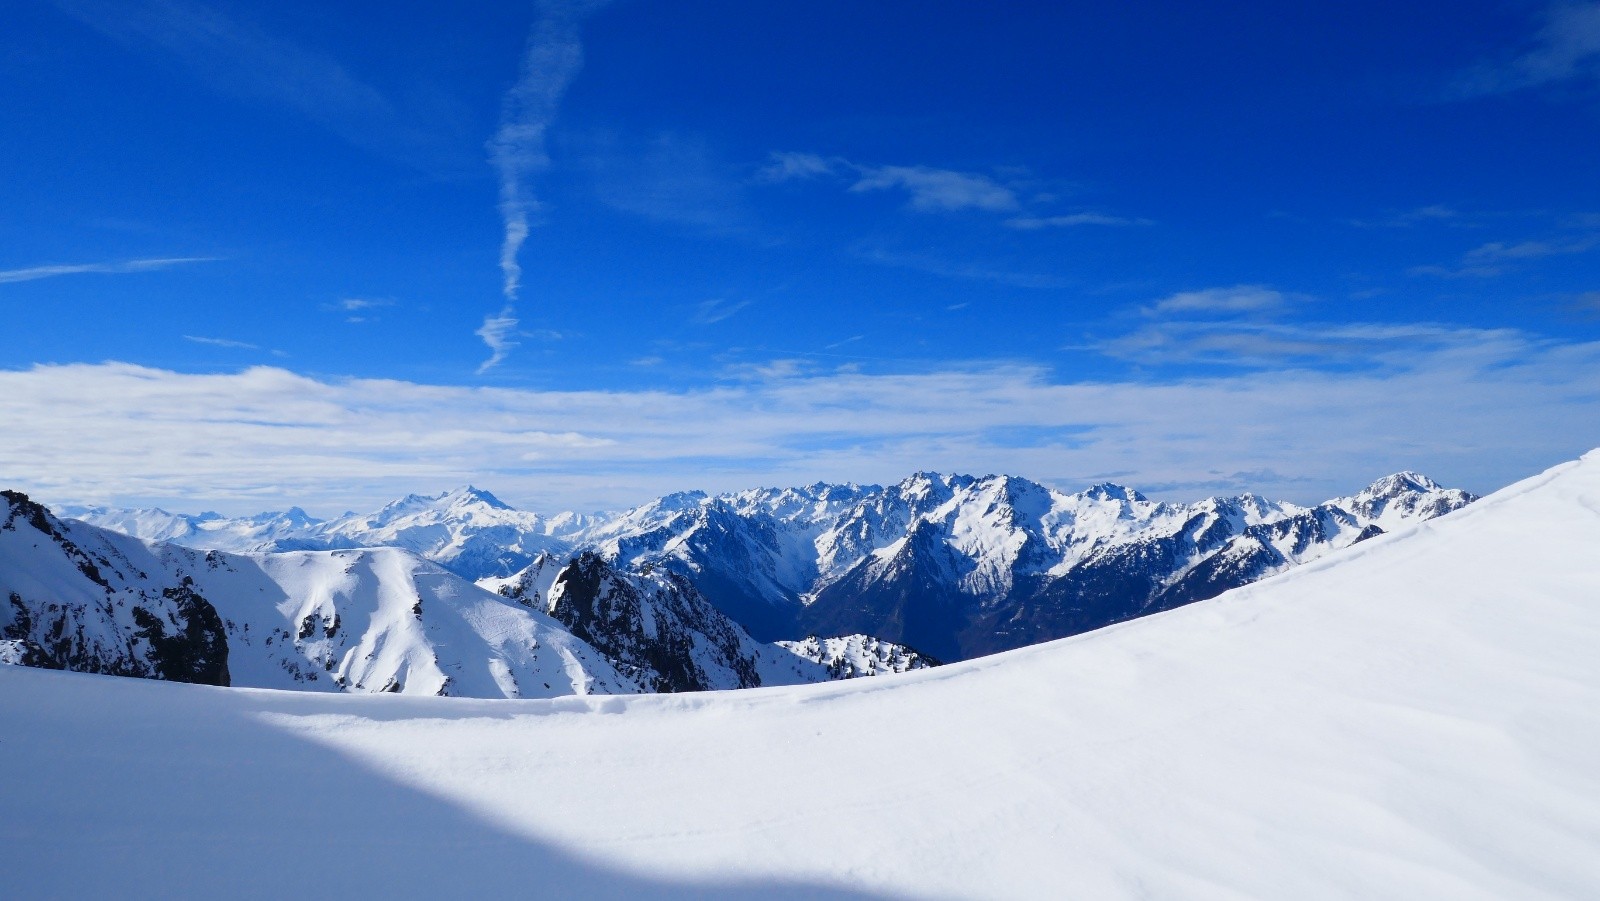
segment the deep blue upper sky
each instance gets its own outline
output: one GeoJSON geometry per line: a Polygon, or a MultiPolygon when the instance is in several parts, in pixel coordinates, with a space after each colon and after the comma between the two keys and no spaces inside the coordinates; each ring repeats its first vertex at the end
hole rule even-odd
{"type": "MultiPolygon", "coordinates": [[[[121,361],[173,374],[232,374],[263,364],[329,384],[371,376],[419,386],[499,386],[526,392],[593,390],[627,398],[853,375],[894,378],[1023,366],[1036,384],[1162,387],[1283,372],[1346,378],[1428,377],[1498,341],[1505,348],[1440,391],[1474,385],[1497,367],[1538,364],[1529,384],[1563,384],[1600,334],[1600,177],[1600,3],[1292,3],[660,2],[621,0],[589,10],[570,4],[123,2],[23,0],[0,32],[0,302],[6,333],[0,368],[121,361]],[[503,298],[501,180],[491,146],[509,118],[535,128],[516,145],[534,157],[513,174],[531,225],[514,302],[503,298]],[[523,80],[549,103],[506,106],[528,46],[582,49],[565,69],[535,58],[523,80]],[[485,320],[498,318],[502,357],[486,368],[485,320]]],[[[1593,390],[1529,429],[1510,475],[1593,445],[1593,390]]],[[[19,456],[0,475],[75,495],[168,497],[155,489],[46,479],[19,456]]],[[[799,472],[753,452],[734,483],[799,472]]],[[[930,455],[929,463],[979,470],[1008,464],[979,454],[930,455]]],[[[1446,439],[1463,455],[1508,455],[1467,432],[1446,439]]],[[[1368,469],[1406,462],[1376,449],[1400,437],[1375,430],[1368,469]]],[[[1030,475],[1071,480],[1113,470],[1088,463],[1030,475]]],[[[1482,460],[1459,471],[1489,481],[1502,472],[1482,460]]],[[[1265,478],[1293,482],[1284,449],[1265,478]]],[[[854,433],[834,440],[862,449],[881,439],[854,433]]],[[[1014,448],[1016,433],[994,432],[987,444],[1014,448]]],[[[612,475],[608,486],[662,487],[612,475]]]]}

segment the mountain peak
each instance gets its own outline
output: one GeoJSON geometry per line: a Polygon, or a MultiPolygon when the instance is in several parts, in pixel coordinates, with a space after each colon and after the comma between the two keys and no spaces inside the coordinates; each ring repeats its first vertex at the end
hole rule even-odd
{"type": "Polygon", "coordinates": [[[1441,490],[1442,486],[1427,476],[1416,472],[1407,470],[1395,473],[1378,479],[1361,492],[1365,496],[1389,497],[1408,492],[1425,492],[1441,490]]]}
{"type": "Polygon", "coordinates": [[[448,502],[453,505],[464,503],[472,503],[485,505],[495,509],[507,510],[514,509],[489,492],[471,485],[466,485],[440,495],[438,500],[448,502]]]}
{"type": "Polygon", "coordinates": [[[1136,490],[1125,486],[1110,482],[1101,482],[1090,487],[1082,492],[1083,496],[1097,500],[1111,500],[1131,502],[1147,502],[1149,499],[1136,490]]]}

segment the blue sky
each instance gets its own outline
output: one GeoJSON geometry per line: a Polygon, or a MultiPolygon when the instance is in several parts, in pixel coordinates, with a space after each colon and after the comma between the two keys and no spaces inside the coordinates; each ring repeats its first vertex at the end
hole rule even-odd
{"type": "Polygon", "coordinates": [[[1600,3],[1501,2],[1432,4],[745,3],[336,4],[26,0],[0,35],[0,97],[7,112],[0,186],[0,305],[9,338],[0,355],[0,407],[17,434],[0,453],[0,479],[49,499],[249,509],[295,503],[323,512],[471,480],[534,508],[612,506],[670,490],[829,480],[887,481],[919,468],[1015,472],[1070,488],[1108,476],[1172,498],[1243,489],[1312,501],[1408,466],[1483,492],[1600,445],[1600,177],[1600,3]]]}

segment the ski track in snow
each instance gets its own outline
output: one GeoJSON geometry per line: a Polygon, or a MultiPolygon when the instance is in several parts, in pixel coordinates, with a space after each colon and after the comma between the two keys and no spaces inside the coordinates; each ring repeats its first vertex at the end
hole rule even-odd
{"type": "Polygon", "coordinates": [[[945,667],[841,683],[701,694],[501,701],[219,689],[0,667],[0,770],[11,776],[0,798],[0,872],[9,896],[140,896],[506,893],[624,897],[1557,898],[1600,896],[1600,516],[1600,451],[1413,530],[1386,535],[1221,597],[1089,634],[945,667]]]}

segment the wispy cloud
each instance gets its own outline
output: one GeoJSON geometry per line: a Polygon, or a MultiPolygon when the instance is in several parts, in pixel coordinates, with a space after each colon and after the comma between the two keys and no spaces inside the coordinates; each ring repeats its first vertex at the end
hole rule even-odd
{"type": "Polygon", "coordinates": [[[991,174],[920,165],[883,165],[855,162],[843,157],[788,151],[770,153],[767,164],[756,171],[756,181],[769,184],[827,179],[844,186],[850,193],[898,192],[906,196],[906,209],[921,213],[944,213],[970,211],[1008,215],[1003,224],[1020,231],[1089,226],[1115,227],[1153,225],[1151,220],[1082,209],[1064,214],[1044,209],[1060,199],[1055,191],[1040,190],[1040,182],[1023,169],[998,169],[991,174]]]}
{"type": "Polygon", "coordinates": [[[1449,279],[1474,278],[1492,278],[1503,274],[1505,270],[1503,266],[1481,265],[1446,265],[1429,264],[1410,267],[1406,271],[1407,275],[1435,277],[1449,279]]]}
{"type": "Polygon", "coordinates": [[[1484,244],[1468,252],[1463,259],[1470,263],[1496,262],[1535,259],[1552,256],[1583,253],[1600,246],[1600,238],[1590,237],[1576,240],[1550,241],[1529,240],[1515,243],[1493,242],[1484,244]]]}
{"type": "Polygon", "coordinates": [[[1021,207],[1014,191],[985,175],[921,166],[878,166],[874,167],[857,167],[860,176],[848,190],[857,193],[890,189],[900,189],[907,193],[909,207],[920,212],[974,210],[993,212],[1011,212],[1021,207]]]}
{"type": "Polygon", "coordinates": [[[800,152],[774,152],[770,154],[769,163],[758,171],[758,177],[764,181],[779,182],[797,179],[804,179],[834,174],[840,166],[850,166],[846,160],[831,160],[814,153],[800,152]]]}
{"type": "Polygon", "coordinates": [[[1271,311],[1283,308],[1292,296],[1262,285],[1239,285],[1176,293],[1153,304],[1144,311],[1150,315],[1210,313],[1237,313],[1271,311]]]}
{"type": "Polygon", "coordinates": [[[1145,226],[1154,224],[1152,220],[1147,219],[1122,217],[1093,212],[1081,212],[1072,214],[1043,216],[1021,216],[1005,220],[1008,227],[1024,230],[1086,226],[1106,226],[1110,227],[1131,226],[1145,226]]]}
{"type": "Polygon", "coordinates": [[[529,234],[532,218],[540,207],[527,182],[551,164],[546,149],[546,134],[567,88],[583,63],[579,27],[585,17],[604,4],[606,0],[549,0],[541,6],[540,15],[530,33],[516,85],[503,97],[499,130],[489,143],[490,158],[499,176],[499,209],[505,231],[500,254],[504,303],[499,313],[488,316],[476,333],[491,350],[491,355],[478,369],[480,375],[502,362],[517,343],[511,338],[518,325],[516,308],[522,272],[517,255],[529,234]]]}
{"type": "Polygon", "coordinates": [[[331,310],[342,314],[348,323],[358,324],[377,320],[376,311],[393,306],[397,303],[393,299],[383,298],[343,298],[333,303],[324,305],[324,309],[331,310]]]}
{"type": "Polygon", "coordinates": [[[1600,246],[1600,236],[1591,236],[1554,240],[1528,240],[1517,242],[1487,242],[1466,252],[1458,265],[1423,265],[1410,268],[1407,274],[1448,278],[1490,278],[1504,274],[1511,265],[1548,257],[1586,253],[1600,246]]]}
{"type": "Polygon", "coordinates": [[[149,272],[187,264],[218,261],[217,257],[182,257],[178,258],[157,258],[110,262],[44,265],[10,270],[0,270],[0,284],[22,282],[68,275],[97,273],[104,274],[149,272]]]}
{"type": "Polygon", "coordinates": [[[351,73],[339,60],[317,49],[274,35],[242,17],[231,15],[213,5],[185,0],[53,0],[60,9],[115,41],[140,49],[152,49],[184,66],[214,90],[291,110],[350,143],[382,157],[426,170],[459,170],[459,152],[451,147],[455,137],[448,126],[450,117],[436,115],[447,99],[433,93],[429,113],[406,109],[384,93],[351,73]]]}
{"type": "Polygon", "coordinates": [[[357,298],[345,298],[337,301],[337,308],[347,312],[357,312],[393,306],[396,302],[391,299],[357,298]]]}
{"type": "Polygon", "coordinates": [[[1038,289],[1060,288],[1070,284],[1069,280],[1053,274],[1012,270],[993,266],[952,260],[928,254],[897,252],[876,247],[862,246],[854,249],[851,253],[858,258],[876,264],[915,271],[946,278],[988,282],[1017,288],[1038,289]]]}
{"type": "Polygon", "coordinates": [[[1529,338],[1514,330],[1461,328],[1429,323],[1290,323],[1254,320],[1178,320],[1153,324],[1091,346],[1103,354],[1145,365],[1183,365],[1204,364],[1267,370],[1295,367],[1329,367],[1377,372],[1412,366],[1413,355],[1440,360],[1448,358],[1515,359],[1514,350],[1529,345],[1529,338]]]}
{"type": "Polygon", "coordinates": [[[1600,2],[1558,2],[1547,8],[1542,27],[1528,44],[1511,60],[1483,63],[1463,75],[1455,86],[1455,95],[1463,98],[1499,94],[1581,78],[1593,80],[1600,77],[1600,2]]]}
{"type": "Polygon", "coordinates": [[[184,340],[200,344],[224,348],[235,349],[260,350],[258,345],[242,341],[231,339],[212,337],[184,335],[184,340]]]}
{"type": "Polygon", "coordinates": [[[751,301],[729,301],[721,298],[703,301],[696,306],[692,320],[698,324],[707,325],[723,321],[735,315],[750,305],[751,301]]]}
{"type": "Polygon", "coordinates": [[[498,315],[487,316],[481,326],[474,332],[491,351],[491,355],[477,368],[477,373],[481,375],[502,362],[519,343],[515,339],[518,333],[519,322],[512,305],[506,304],[498,315]]]}
{"type": "Polygon", "coordinates": [[[1578,309],[1591,311],[1595,313],[1600,313],[1600,291],[1591,291],[1581,293],[1574,298],[1574,302],[1578,309]]]}
{"type": "Polygon", "coordinates": [[[592,178],[599,201],[614,209],[660,222],[682,225],[719,234],[748,234],[749,218],[743,193],[747,186],[745,172],[723,161],[704,137],[664,131],[643,142],[631,142],[611,134],[596,134],[573,142],[592,178]]]}
{"type": "Polygon", "coordinates": [[[0,445],[0,468],[10,484],[49,501],[163,502],[182,507],[256,507],[297,502],[327,511],[372,506],[398,494],[474,481],[522,503],[545,509],[612,507],[685,487],[714,490],[826,480],[887,481],[918,469],[1017,473],[1042,478],[1117,470],[1135,485],[1199,485],[1227,473],[1269,471],[1315,481],[1295,486],[1296,500],[1316,500],[1348,491],[1382,472],[1411,467],[1476,490],[1490,489],[1586,450],[1596,438],[1573,423],[1600,422],[1600,345],[1549,341],[1513,331],[1481,333],[1437,327],[1370,327],[1338,336],[1349,345],[1381,339],[1393,353],[1383,369],[1293,368],[1166,380],[1058,382],[1045,367],[986,365],[897,374],[825,371],[783,359],[711,388],[683,391],[550,391],[446,386],[391,380],[326,380],[266,367],[229,374],[186,374],[121,364],[48,366],[0,373],[0,420],[14,425],[0,445]]]}
{"type": "Polygon", "coordinates": [[[1014,188],[988,175],[920,165],[872,165],[853,162],[842,157],[826,157],[806,152],[775,152],[769,155],[769,163],[758,172],[759,179],[770,183],[833,176],[849,179],[848,190],[854,193],[894,190],[904,191],[908,208],[921,212],[945,212],[971,209],[993,212],[1017,211],[1021,205],[1014,188]]]}
{"type": "Polygon", "coordinates": [[[1349,219],[1348,224],[1362,228],[1412,228],[1424,225],[1470,226],[1479,224],[1476,216],[1465,214],[1453,207],[1441,204],[1432,204],[1371,219],[1349,219]]]}

